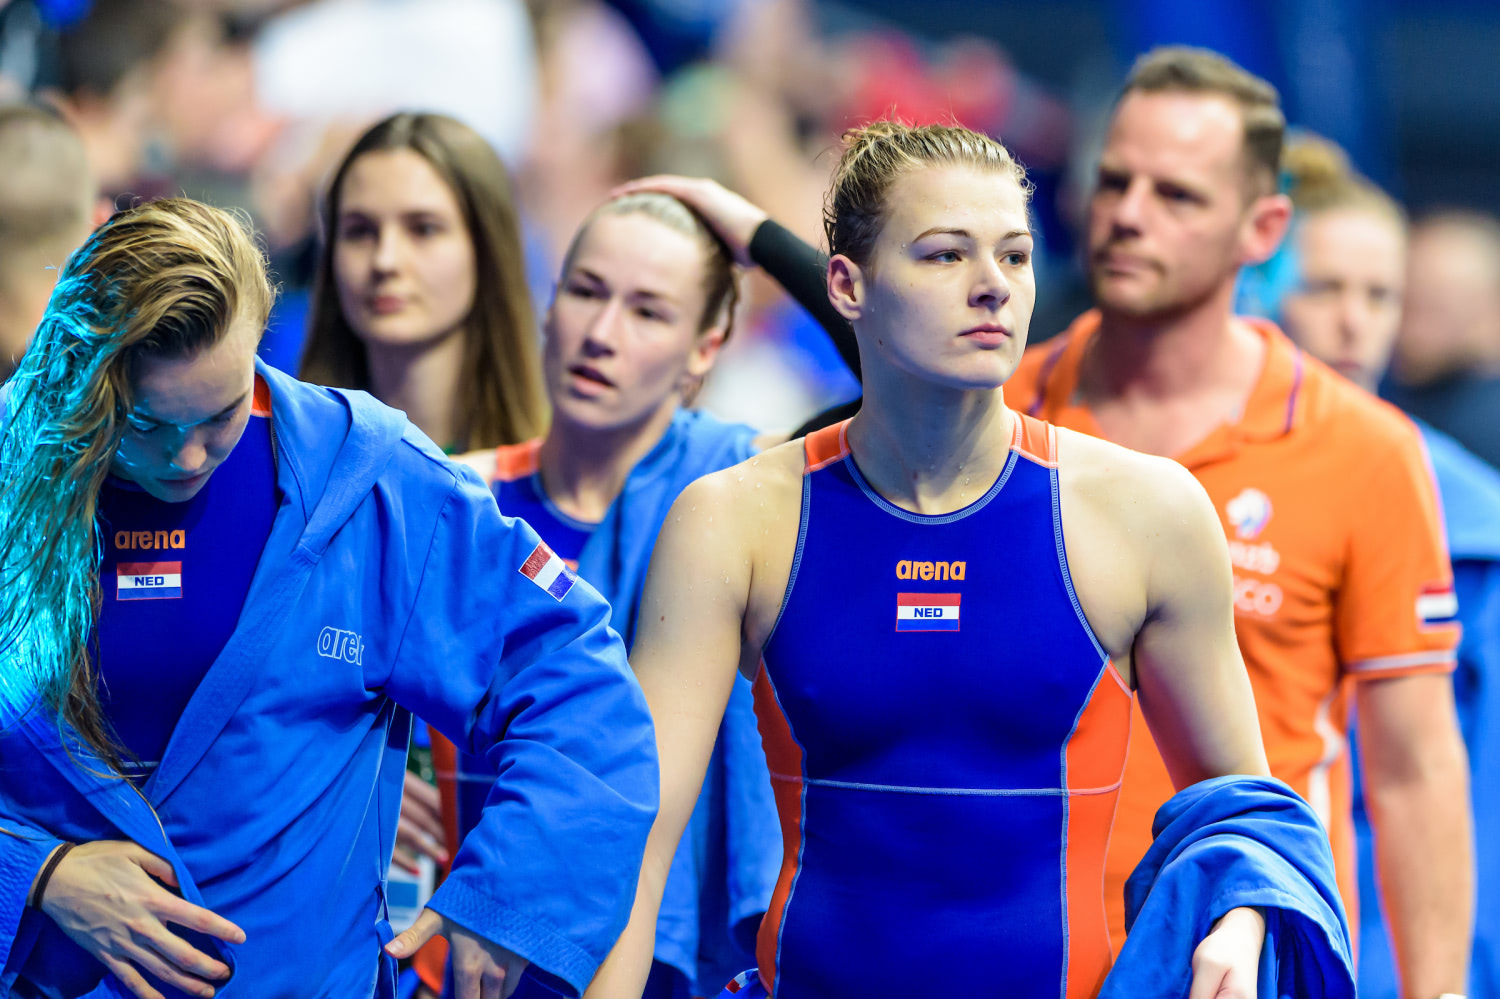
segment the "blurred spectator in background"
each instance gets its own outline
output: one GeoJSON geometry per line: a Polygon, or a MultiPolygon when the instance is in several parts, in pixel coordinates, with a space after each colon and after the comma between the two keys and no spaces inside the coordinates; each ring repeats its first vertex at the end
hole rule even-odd
{"type": "MultiPolygon", "coordinates": [[[[1288,334],[1310,353],[1373,393],[1389,360],[1401,321],[1406,275],[1407,228],[1404,213],[1389,195],[1353,172],[1339,148],[1308,135],[1289,144],[1283,157],[1283,174],[1297,209],[1293,231],[1282,252],[1290,280],[1280,303],[1280,317],[1288,334]]],[[[1468,748],[1474,806],[1477,906],[1469,991],[1474,996],[1500,995],[1500,475],[1442,432],[1420,423],[1439,488],[1463,633],[1454,680],[1460,724],[1468,748]]],[[[1389,939],[1377,906],[1368,901],[1359,911],[1359,992],[1365,999],[1394,999],[1399,993],[1389,939]]],[[[1360,781],[1356,780],[1355,824],[1362,899],[1378,899],[1373,844],[1360,781]]]]}
{"type": "Polygon", "coordinates": [[[518,213],[505,168],[485,139],[471,127],[444,115],[402,112],[382,121],[361,136],[339,166],[330,185],[323,220],[326,243],[317,269],[302,378],[319,384],[367,390],[387,404],[400,409],[439,446],[454,451],[516,443],[538,436],[545,427],[545,404],[539,371],[536,325],[525,278],[518,213]]]}
{"type": "Polygon", "coordinates": [[[259,102],[270,113],[293,119],[319,121],[366,121],[406,107],[450,114],[480,133],[509,163],[520,160],[536,103],[534,44],[525,6],[518,0],[315,0],[287,6],[284,12],[266,21],[254,43],[254,74],[259,102]]]}
{"type": "Polygon", "coordinates": [[[122,194],[153,195],[170,193],[158,184],[146,189],[140,186],[146,166],[147,147],[156,126],[156,74],[177,33],[189,26],[180,9],[169,0],[93,0],[86,16],[59,31],[53,45],[43,47],[35,83],[40,96],[55,105],[81,136],[100,189],[110,199],[122,194]]]}
{"type": "Polygon", "coordinates": [[[63,262],[88,234],[92,226],[96,189],[82,142],[70,126],[52,112],[33,106],[0,107],[0,383],[10,377],[43,315],[63,262]]]}
{"type": "Polygon", "coordinates": [[[1406,314],[1397,343],[1388,397],[1404,409],[1447,433],[1494,466],[1500,469],[1500,220],[1477,212],[1449,212],[1432,216],[1416,225],[1411,237],[1406,314]]]}

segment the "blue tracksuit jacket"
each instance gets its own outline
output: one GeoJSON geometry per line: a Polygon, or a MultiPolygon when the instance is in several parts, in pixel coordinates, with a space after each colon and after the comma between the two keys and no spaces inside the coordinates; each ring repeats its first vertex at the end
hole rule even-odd
{"type": "Polygon", "coordinates": [[[390,937],[382,891],[399,809],[412,711],[467,750],[487,757],[499,775],[480,820],[430,904],[433,909],[523,956],[568,991],[581,991],[625,924],[658,794],[652,723],[603,599],[581,580],[559,601],[517,571],[540,540],[523,522],[503,518],[478,477],[452,464],[400,415],[365,395],[315,388],[260,365],[271,391],[278,485],[284,497],[236,629],[187,706],[143,795],[122,779],[100,776],[77,738],[35,710],[0,723],[0,830],[0,903],[0,995],[126,996],[125,989],[43,915],[25,907],[26,894],[45,858],[59,842],[129,838],[172,863],[185,897],[237,923],[248,935],[242,946],[198,940],[236,969],[220,996],[277,999],[393,995],[394,965],[379,949],[390,937]]]}
{"type": "MultiPolygon", "coordinates": [[[[1463,632],[1454,678],[1457,712],[1468,752],[1475,835],[1476,893],[1474,940],[1467,990],[1472,999],[1500,999],[1500,473],[1447,436],[1419,421],[1442,503],[1463,632]]],[[[1355,781],[1354,824],[1358,851],[1360,906],[1359,992],[1364,999],[1395,999],[1399,992],[1391,944],[1380,908],[1374,860],[1374,842],[1359,781],[1355,781]]]]}

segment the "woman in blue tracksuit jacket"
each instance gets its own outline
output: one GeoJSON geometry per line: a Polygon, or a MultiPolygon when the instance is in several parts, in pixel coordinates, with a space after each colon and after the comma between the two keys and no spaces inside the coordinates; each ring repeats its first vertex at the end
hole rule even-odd
{"type": "Polygon", "coordinates": [[[182,198],[120,212],[71,258],[31,350],[11,384],[0,455],[0,833],[0,994],[22,996],[391,996],[395,979],[382,889],[397,819],[412,711],[490,762],[498,775],[479,822],[418,926],[440,926],[465,969],[460,995],[508,995],[527,962],[567,993],[580,992],[625,923],[658,790],[652,726],[601,597],[560,568],[528,526],[502,517],[481,481],[443,458],[401,415],[360,394],[314,388],[253,362],[255,341],[270,301],[263,260],[233,217],[182,198]],[[114,665],[170,653],[194,631],[136,635],[129,650],[94,625],[111,601],[166,583],[179,597],[214,572],[193,562],[192,534],[215,515],[188,524],[185,547],[171,532],[119,531],[101,540],[93,518],[101,496],[123,476],[141,508],[191,502],[229,472],[255,418],[264,419],[277,500],[240,610],[212,661],[203,663],[158,758],[132,771],[140,752],[120,740],[135,719],[110,715],[114,665]],[[122,542],[146,550],[100,587],[98,562],[122,542]]]}
{"type": "MultiPolygon", "coordinates": [[[[545,437],[460,457],[488,479],[502,513],[523,519],[612,604],[612,625],[630,646],[651,551],[674,499],[696,478],[751,458],[772,440],[687,406],[732,330],[738,292],[732,252],[684,203],[661,193],[641,193],[608,199],[583,221],[566,254],[545,322],[546,344],[541,363],[553,420],[545,437]]],[[[780,865],[781,837],[748,684],[741,683],[730,696],[697,809],[673,861],[655,931],[654,961],[645,999],[674,999],[715,993],[750,960],[756,928],[771,896],[780,865]]],[[[440,784],[456,769],[453,823],[461,836],[473,826],[491,772],[485,763],[464,754],[456,768],[438,766],[440,784]]],[[[523,985],[522,996],[543,994],[523,985]]],[[[434,759],[447,754],[439,741],[434,759]]]]}

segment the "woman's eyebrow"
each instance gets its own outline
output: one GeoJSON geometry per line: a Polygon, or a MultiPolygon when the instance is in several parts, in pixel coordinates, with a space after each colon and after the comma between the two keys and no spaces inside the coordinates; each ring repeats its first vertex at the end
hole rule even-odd
{"type": "MultiPolygon", "coordinates": [[[[191,426],[227,415],[241,406],[250,394],[248,390],[237,398],[234,402],[203,420],[196,421],[185,426],[191,426]]],[[[152,415],[140,413],[132,410],[129,417],[140,422],[156,424],[160,426],[173,425],[171,421],[164,420],[152,415]]]]}

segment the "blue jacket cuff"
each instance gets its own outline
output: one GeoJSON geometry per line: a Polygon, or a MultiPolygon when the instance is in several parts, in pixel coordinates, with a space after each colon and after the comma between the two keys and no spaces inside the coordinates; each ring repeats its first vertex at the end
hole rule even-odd
{"type": "Polygon", "coordinates": [[[571,988],[574,995],[580,995],[592,979],[602,959],[590,954],[570,939],[559,929],[532,915],[525,914],[456,877],[450,876],[433,895],[428,907],[490,941],[510,950],[571,988]]]}

